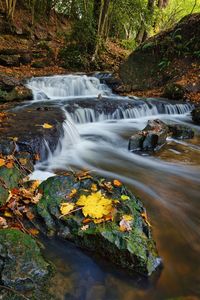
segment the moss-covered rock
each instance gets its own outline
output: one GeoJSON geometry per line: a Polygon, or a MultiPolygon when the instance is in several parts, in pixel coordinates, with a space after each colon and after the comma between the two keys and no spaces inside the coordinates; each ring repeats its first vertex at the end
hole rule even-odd
{"type": "Polygon", "coordinates": [[[174,83],[171,83],[167,84],[164,90],[163,97],[170,99],[176,100],[180,100],[184,98],[185,93],[185,89],[181,85],[174,83]]]}
{"type": "MultiPolygon", "coordinates": [[[[41,184],[39,188],[43,193],[43,197],[37,205],[35,213],[41,220],[40,229],[50,235],[56,234],[74,242],[78,246],[82,247],[102,256],[123,268],[129,271],[148,276],[160,265],[161,261],[158,255],[149,224],[145,218],[145,210],[140,200],[136,197],[122,185],[116,186],[103,178],[86,176],[81,179],[73,174],[66,176],[58,176],[50,178],[41,184]],[[60,205],[64,202],[71,202],[76,203],[80,196],[85,195],[85,196],[92,195],[94,187],[103,195],[112,201],[113,205],[112,219],[100,223],[96,223],[90,218],[89,223],[85,225],[86,220],[80,207],[77,211],[73,212],[68,215],[61,218],[60,205]],[[129,230],[121,231],[120,223],[125,215],[131,216],[131,221],[129,230]]],[[[35,220],[37,225],[39,220],[35,220]]]]}
{"type": "Polygon", "coordinates": [[[35,240],[30,236],[21,232],[21,231],[13,229],[4,229],[0,231],[0,280],[2,285],[12,288],[19,291],[25,291],[34,290],[45,285],[52,272],[52,268],[50,264],[44,260],[41,254],[41,251],[35,240]]]}
{"type": "Polygon", "coordinates": [[[200,34],[200,14],[196,13],[185,17],[177,24],[172,28],[148,39],[148,40],[137,48],[120,67],[120,76],[127,89],[136,90],[153,88],[162,86],[170,82],[175,81],[188,70],[188,59],[191,65],[193,62],[199,64],[199,56],[200,42],[199,38],[200,34]],[[177,63],[180,59],[181,63],[177,63]]]}
{"type": "Polygon", "coordinates": [[[8,168],[4,166],[2,167],[0,167],[0,206],[4,204],[7,199],[9,195],[9,190],[12,189],[17,186],[19,182],[23,177],[24,176],[20,170],[15,166],[11,167],[13,168],[8,168]]]}

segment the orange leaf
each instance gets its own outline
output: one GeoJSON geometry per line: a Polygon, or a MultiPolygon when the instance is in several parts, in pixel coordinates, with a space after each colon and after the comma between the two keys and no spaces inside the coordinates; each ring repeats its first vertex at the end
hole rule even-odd
{"type": "Polygon", "coordinates": [[[119,180],[115,179],[113,182],[114,186],[118,187],[122,186],[122,184],[119,180]]]}

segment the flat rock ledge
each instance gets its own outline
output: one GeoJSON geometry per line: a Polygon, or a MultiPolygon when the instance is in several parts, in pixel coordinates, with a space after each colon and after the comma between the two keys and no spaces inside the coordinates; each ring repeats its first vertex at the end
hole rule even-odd
{"type": "Polygon", "coordinates": [[[126,187],[116,180],[112,182],[100,177],[93,177],[88,175],[80,176],[73,173],[70,173],[65,176],[57,176],[49,178],[40,185],[39,190],[43,193],[43,197],[34,209],[34,213],[36,217],[34,220],[36,227],[45,234],[52,236],[56,235],[73,242],[80,247],[101,256],[129,272],[145,276],[149,276],[157,269],[161,266],[161,260],[158,254],[155,243],[152,237],[151,226],[147,219],[146,212],[140,200],[133,195],[126,187]],[[111,207],[109,215],[105,215],[100,219],[95,219],[85,213],[83,207],[77,207],[77,200],[84,199],[90,201],[94,200],[92,211],[101,209],[94,204],[98,197],[109,202],[111,207]],[[74,206],[74,210],[65,216],[61,216],[61,208],[63,203],[74,206]]]}

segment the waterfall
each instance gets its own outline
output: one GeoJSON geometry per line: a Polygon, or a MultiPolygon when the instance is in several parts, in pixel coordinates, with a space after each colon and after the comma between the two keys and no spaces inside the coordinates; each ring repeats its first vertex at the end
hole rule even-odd
{"type": "MultiPolygon", "coordinates": [[[[109,108],[106,106],[102,106],[100,111],[98,111],[98,108],[94,106],[93,108],[89,107],[82,107],[81,104],[75,106],[75,109],[72,111],[68,111],[71,117],[74,122],[80,124],[93,122],[97,122],[109,120],[132,119],[141,118],[160,114],[179,115],[189,113],[194,106],[188,103],[182,104],[167,104],[167,103],[160,105],[160,102],[158,105],[150,103],[148,104],[144,102],[142,104],[136,105],[134,101],[132,101],[132,107],[127,108],[122,104],[115,107],[110,113],[107,109],[109,108]]],[[[68,108],[66,106],[66,111],[68,108]]],[[[107,100],[110,101],[112,100],[107,100]]]]}
{"type": "Polygon", "coordinates": [[[57,99],[78,97],[87,96],[92,96],[96,97],[100,94],[105,95],[111,94],[111,90],[105,84],[101,84],[98,78],[93,77],[89,77],[85,75],[81,76],[75,75],[57,75],[59,76],[43,77],[38,77],[30,79],[27,83],[27,87],[31,89],[33,93],[34,100],[37,101],[51,99],[57,99]]]}

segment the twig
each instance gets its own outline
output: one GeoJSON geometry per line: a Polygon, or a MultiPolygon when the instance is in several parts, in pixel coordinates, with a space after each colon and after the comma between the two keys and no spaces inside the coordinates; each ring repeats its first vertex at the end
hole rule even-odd
{"type": "Polygon", "coordinates": [[[60,216],[59,219],[60,219],[65,216],[69,215],[74,212],[78,211],[82,209],[82,207],[75,209],[67,213],[60,216]]]}
{"type": "Polygon", "coordinates": [[[24,299],[26,300],[30,300],[30,298],[28,298],[15,290],[11,288],[6,286],[0,285],[0,288],[2,288],[16,294],[16,295],[20,296],[24,299]]]}

